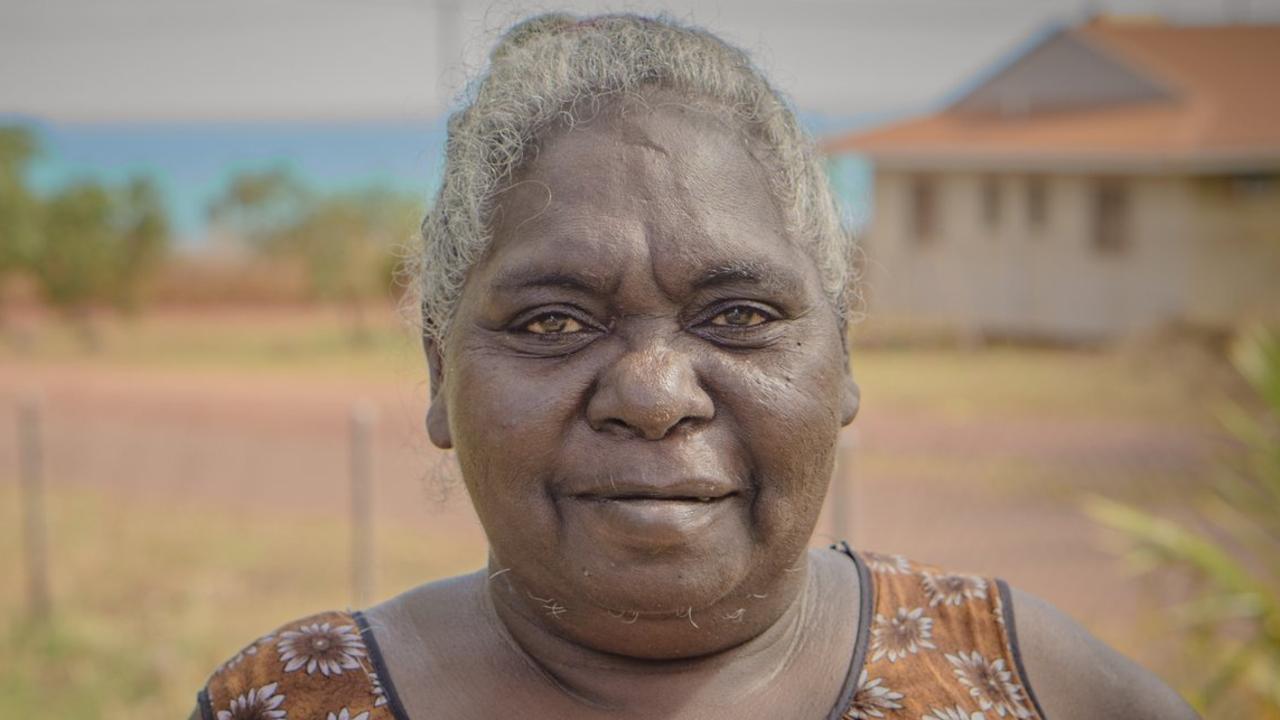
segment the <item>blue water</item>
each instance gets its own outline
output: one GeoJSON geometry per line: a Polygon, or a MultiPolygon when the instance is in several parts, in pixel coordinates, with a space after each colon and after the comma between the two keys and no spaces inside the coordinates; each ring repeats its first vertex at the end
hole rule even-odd
{"type": "MultiPolygon", "coordinates": [[[[162,122],[62,123],[0,116],[0,124],[23,123],[36,128],[43,152],[32,168],[31,182],[39,191],[47,193],[81,178],[113,183],[138,175],[151,176],[160,188],[181,245],[199,246],[206,236],[207,207],[223,191],[230,178],[241,171],[286,167],[317,191],[335,191],[376,185],[429,200],[438,187],[445,133],[443,120],[429,121],[293,122],[162,122]]],[[[827,165],[848,215],[860,221],[869,217],[870,166],[858,157],[835,158],[827,165]]],[[[802,114],[803,121],[815,135],[824,135],[860,126],[858,119],[802,114]]]]}

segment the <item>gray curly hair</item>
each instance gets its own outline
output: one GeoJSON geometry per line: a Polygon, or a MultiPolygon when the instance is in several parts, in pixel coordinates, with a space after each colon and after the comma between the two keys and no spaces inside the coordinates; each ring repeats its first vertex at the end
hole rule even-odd
{"type": "Polygon", "coordinates": [[[445,340],[470,267],[483,257],[491,241],[490,222],[495,197],[533,154],[539,134],[557,123],[573,124],[575,110],[610,96],[629,96],[656,87],[720,109],[760,144],[771,185],[791,236],[807,249],[821,274],[824,289],[844,323],[853,295],[853,238],[843,230],[827,178],[811,142],[783,98],[741,50],[700,29],[688,27],[664,17],[650,18],[627,14],[580,18],[565,14],[545,14],[528,19],[512,27],[492,49],[488,70],[469,85],[464,106],[449,117],[443,182],[433,206],[423,221],[420,253],[412,260],[410,272],[417,278],[423,338],[439,343],[445,340]]]}

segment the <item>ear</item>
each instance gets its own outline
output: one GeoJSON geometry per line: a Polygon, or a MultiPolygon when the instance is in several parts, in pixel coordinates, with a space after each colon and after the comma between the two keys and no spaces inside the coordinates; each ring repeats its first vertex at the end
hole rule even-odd
{"type": "Polygon", "coordinates": [[[430,401],[426,419],[426,426],[431,442],[440,449],[449,449],[453,447],[449,421],[446,397],[444,390],[444,369],[443,358],[439,343],[424,336],[423,341],[424,353],[427,360],[430,382],[430,401]]]}
{"type": "Polygon", "coordinates": [[[841,426],[848,426],[855,418],[860,407],[860,388],[854,380],[847,364],[842,380],[841,399],[841,426]]]}
{"type": "Polygon", "coordinates": [[[855,418],[860,407],[860,389],[852,375],[848,333],[842,327],[843,362],[844,360],[843,376],[841,380],[841,427],[850,425],[855,418]]]}

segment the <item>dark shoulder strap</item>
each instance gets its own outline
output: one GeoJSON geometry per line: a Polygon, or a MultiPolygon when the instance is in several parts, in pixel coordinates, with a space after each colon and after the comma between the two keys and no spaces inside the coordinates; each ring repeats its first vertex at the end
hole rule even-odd
{"type": "Polygon", "coordinates": [[[373,668],[373,680],[380,695],[380,703],[386,705],[395,720],[410,720],[401,700],[390,673],[387,668],[375,634],[366,617],[362,612],[356,611],[353,616],[366,643],[373,668]]]}
{"type": "Polygon", "coordinates": [[[1024,665],[1018,641],[1016,621],[1014,615],[1014,608],[1009,587],[1005,580],[995,579],[999,595],[998,609],[1002,618],[1001,626],[1005,633],[1005,640],[1019,678],[1037,712],[1042,718],[1045,714],[1032,687],[1024,665]]]}
{"type": "Polygon", "coordinates": [[[315,718],[319,720],[396,720],[392,714],[371,660],[369,649],[352,614],[347,612],[326,612],[289,623],[251,643],[223,664],[213,673],[199,697],[201,711],[208,720],[223,718],[315,718]]]}
{"type": "Polygon", "coordinates": [[[855,565],[859,581],[859,608],[856,620],[858,629],[852,655],[838,702],[827,720],[841,720],[850,706],[858,685],[858,678],[865,662],[869,636],[870,619],[873,615],[875,598],[874,581],[863,559],[849,545],[845,540],[830,547],[850,557],[855,565]]]}

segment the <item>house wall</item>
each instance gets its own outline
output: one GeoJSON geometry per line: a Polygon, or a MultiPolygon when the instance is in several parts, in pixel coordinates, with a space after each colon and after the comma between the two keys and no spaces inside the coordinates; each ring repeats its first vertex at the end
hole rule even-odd
{"type": "Polygon", "coordinates": [[[1126,188],[1129,224],[1124,247],[1118,252],[1101,252],[1094,244],[1094,204],[1098,178],[1080,175],[1043,175],[1047,215],[1041,227],[1031,225],[1026,209],[1027,175],[1007,173],[943,172],[929,174],[936,186],[939,232],[931,242],[921,243],[911,233],[911,189],[916,173],[881,169],[875,179],[875,218],[866,245],[868,260],[865,289],[869,316],[942,326],[979,333],[1085,340],[1112,338],[1157,327],[1188,313],[1195,224],[1189,222],[1188,183],[1177,177],[1130,177],[1109,179],[1126,188]],[[984,212],[983,187],[989,180],[998,184],[1000,205],[997,221],[989,224],[984,212]]]}
{"type": "Polygon", "coordinates": [[[1206,325],[1233,325],[1249,321],[1280,322],[1280,173],[1250,177],[1206,177],[1187,180],[1187,195],[1194,212],[1196,227],[1191,276],[1188,319],[1206,325]]]}

